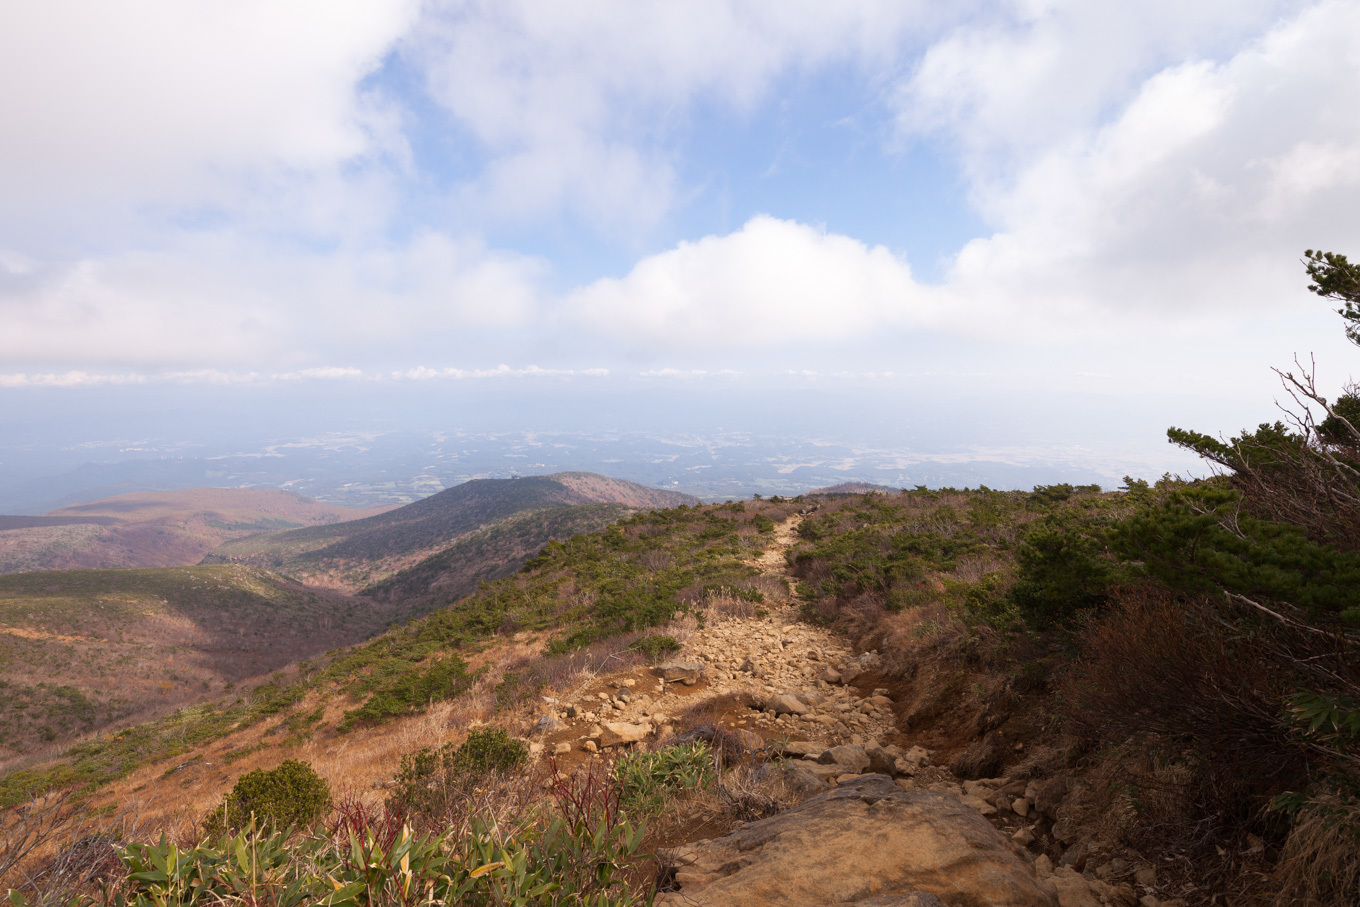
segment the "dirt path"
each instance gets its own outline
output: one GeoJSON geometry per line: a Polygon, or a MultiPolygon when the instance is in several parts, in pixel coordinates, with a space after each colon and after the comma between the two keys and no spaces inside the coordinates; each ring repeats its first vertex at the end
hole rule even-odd
{"type": "MultiPolygon", "coordinates": [[[[787,559],[804,516],[797,515],[776,526],[769,547],[748,563],[763,574],[766,601],[757,606],[733,598],[729,608],[714,607],[694,629],[676,628],[684,646],[670,664],[601,676],[560,705],[558,729],[542,738],[542,746],[569,764],[595,758],[608,747],[665,740],[676,717],[703,705],[690,719],[721,725],[752,747],[766,745],[796,758],[787,763],[802,780],[805,797],[829,790],[831,785],[854,784],[867,773],[891,776],[904,791],[931,790],[950,799],[926,801],[944,812],[966,806],[982,815],[1000,834],[985,845],[1011,859],[1032,844],[1039,850],[1042,817],[1035,812],[1039,795],[1036,781],[997,778],[962,782],[943,767],[931,765],[929,751],[917,745],[904,750],[885,742],[898,736],[889,690],[866,690],[863,677],[881,666],[876,652],[857,655],[832,632],[802,620],[787,559]],[[688,674],[694,682],[663,681],[658,675],[688,674]]],[[[1115,885],[1055,862],[1041,853],[1024,855],[1020,876],[1036,878],[1045,896],[1063,907],[1185,906],[1181,902],[1142,898],[1129,883],[1115,885]]],[[[705,832],[685,841],[712,839],[705,844],[721,856],[719,878],[752,858],[746,852],[727,854],[717,837],[731,830],[698,824],[705,832]]],[[[683,887],[659,903],[728,903],[702,899],[703,886],[713,880],[702,873],[687,881],[681,873],[676,877],[683,887]]],[[[942,845],[981,847],[975,825],[970,831],[940,838],[942,845]]],[[[854,872],[844,882],[848,891],[861,883],[854,872]]],[[[837,866],[822,866],[815,871],[843,875],[837,866]]],[[[874,842],[895,829],[872,830],[874,842]]]]}
{"type": "Polygon", "coordinates": [[[783,522],[776,524],[771,545],[749,564],[759,569],[765,575],[793,581],[793,577],[787,566],[787,553],[797,540],[797,532],[805,518],[805,514],[795,514],[783,522]]]}
{"type": "Polygon", "coordinates": [[[621,735],[608,725],[628,725],[664,736],[674,719],[701,701],[713,701],[708,721],[774,741],[806,741],[829,747],[844,744],[874,746],[893,732],[892,703],[881,690],[867,695],[841,680],[876,665],[876,655],[855,657],[850,648],[830,631],[801,621],[786,558],[804,516],[796,515],[776,526],[770,546],[749,563],[765,576],[765,603],[753,604],[735,599],[712,607],[698,626],[677,628],[683,646],[671,661],[694,666],[695,682],[662,682],[651,667],[599,676],[591,684],[558,704],[557,721],[562,725],[543,737],[544,748],[561,756],[597,753],[621,735]],[[768,707],[780,694],[792,694],[798,701],[788,709],[768,707]]]}

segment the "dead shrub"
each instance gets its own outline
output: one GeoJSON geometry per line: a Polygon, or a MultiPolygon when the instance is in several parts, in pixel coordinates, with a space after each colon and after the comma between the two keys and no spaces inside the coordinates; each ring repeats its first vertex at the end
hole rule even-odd
{"type": "Polygon", "coordinates": [[[887,671],[897,676],[910,676],[921,662],[928,660],[946,661],[963,656],[964,629],[956,615],[943,605],[936,604],[922,607],[906,612],[884,614],[880,620],[875,638],[887,671]]]}
{"type": "Polygon", "coordinates": [[[966,556],[959,559],[950,574],[954,580],[971,584],[979,582],[990,573],[1003,569],[1005,565],[1003,561],[987,556],[966,556]]]}
{"type": "Polygon", "coordinates": [[[837,618],[838,627],[862,647],[867,639],[878,632],[886,611],[884,595],[877,592],[864,592],[845,602],[840,606],[837,618]]]}
{"type": "Polygon", "coordinates": [[[671,566],[674,561],[673,555],[669,552],[659,548],[649,548],[637,554],[637,563],[652,573],[662,572],[671,566]]]}
{"type": "Polygon", "coordinates": [[[1277,837],[1284,829],[1280,818],[1262,811],[1269,799],[1305,780],[1308,762],[1279,720],[1281,705],[1297,679],[1277,658],[1268,627],[1239,632],[1211,602],[1152,590],[1125,592],[1107,617],[1089,622],[1080,635],[1082,659],[1062,681],[1058,692],[1068,718],[1090,741],[1121,745],[1131,741],[1147,753],[1146,760],[1128,776],[1141,802],[1139,822],[1130,832],[1134,839],[1165,846],[1169,839],[1201,855],[1212,855],[1222,842],[1239,840],[1249,832],[1277,837]]]}
{"type": "Polygon", "coordinates": [[[753,693],[735,691],[706,698],[689,707],[676,717],[674,726],[675,734],[682,736],[696,728],[719,725],[727,718],[749,711],[759,710],[763,704],[753,693]]]}
{"type": "Polygon", "coordinates": [[[136,833],[136,813],[124,809],[112,816],[100,817],[86,813],[75,801],[71,790],[44,793],[24,804],[0,811],[0,885],[21,892],[34,904],[67,903],[80,894],[88,894],[96,883],[117,874],[121,867],[113,848],[136,833]]]}

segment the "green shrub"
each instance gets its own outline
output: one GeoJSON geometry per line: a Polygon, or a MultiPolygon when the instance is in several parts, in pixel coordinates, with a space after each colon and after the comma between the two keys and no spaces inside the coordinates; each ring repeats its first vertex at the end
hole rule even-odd
{"type": "Polygon", "coordinates": [[[437,749],[427,748],[403,755],[389,802],[397,811],[428,819],[437,819],[446,815],[453,806],[461,801],[469,788],[483,783],[489,776],[514,770],[526,761],[529,751],[523,742],[509,737],[503,729],[492,727],[474,729],[461,745],[447,744],[437,749]]]}
{"type": "Polygon", "coordinates": [[[1011,598],[1003,590],[1003,580],[997,574],[991,574],[967,588],[963,595],[962,608],[965,620],[973,625],[984,624],[999,629],[1008,629],[1013,625],[1017,616],[1017,609],[1011,598]]]}
{"type": "Polygon", "coordinates": [[[1082,528],[1053,523],[1046,523],[1028,534],[1017,553],[1018,579],[1010,592],[1010,599],[1027,622],[1036,629],[1066,622],[1079,613],[1100,608],[1108,602],[1112,586],[1117,582],[1118,572],[1113,562],[1103,556],[1103,543],[1082,528]]]}
{"type": "Polygon", "coordinates": [[[703,740],[688,744],[670,746],[654,752],[638,752],[627,755],[615,765],[615,777],[620,789],[621,803],[630,814],[641,816],[653,815],[661,811],[669,796],[680,790],[692,790],[710,783],[713,778],[713,752],[703,740]]]}
{"type": "Polygon", "coordinates": [[[424,670],[410,669],[400,672],[374,690],[369,699],[359,708],[347,711],[338,729],[343,732],[350,730],[357,724],[375,725],[425,707],[431,703],[454,697],[466,689],[473,680],[466,670],[466,663],[456,655],[431,662],[424,670]]]}
{"type": "Polygon", "coordinates": [[[666,656],[679,651],[682,647],[678,640],[668,635],[651,634],[640,637],[627,647],[644,655],[649,661],[654,663],[663,660],[666,656]]]}
{"type": "Polygon", "coordinates": [[[885,608],[890,611],[897,612],[909,610],[931,604],[938,600],[940,596],[933,589],[914,586],[900,586],[889,589],[886,595],[885,608]]]}
{"type": "Polygon", "coordinates": [[[1176,589],[1212,593],[1229,592],[1296,605],[1312,617],[1360,626],[1360,554],[1313,542],[1299,526],[1257,519],[1244,511],[1243,494],[1220,483],[1204,483],[1175,489],[1156,501],[1150,501],[1114,529],[1111,539],[1121,556],[1139,562],[1142,571],[1176,589]]]}
{"type": "Polygon", "coordinates": [[[505,730],[495,727],[485,727],[471,731],[465,741],[453,752],[452,766],[457,772],[483,775],[494,772],[506,772],[520,767],[527,759],[528,749],[524,742],[509,737],[505,730]]]}
{"type": "MultiPolygon", "coordinates": [[[[267,904],[276,907],[369,907],[373,905],[454,904],[481,907],[581,904],[596,907],[630,907],[648,902],[628,891],[621,870],[638,853],[643,831],[621,820],[593,825],[558,817],[531,821],[473,816],[466,831],[422,835],[407,826],[390,835],[365,822],[352,835],[291,837],[286,831],[248,823],[241,831],[185,849],[163,839],[157,844],[134,843],[115,850],[123,867],[116,903],[135,907],[217,907],[224,904],[267,904]]],[[[68,907],[93,907],[101,901],[84,894],[71,900],[68,907]]],[[[7,898],[12,907],[28,907],[22,895],[12,891],[7,898]]]]}
{"type": "Polygon", "coordinates": [[[308,826],[328,811],[332,802],[328,783],[305,761],[288,759],[272,770],[257,769],[241,776],[225,799],[205,820],[205,833],[211,836],[242,828],[253,818],[261,825],[271,824],[279,829],[308,826]]]}

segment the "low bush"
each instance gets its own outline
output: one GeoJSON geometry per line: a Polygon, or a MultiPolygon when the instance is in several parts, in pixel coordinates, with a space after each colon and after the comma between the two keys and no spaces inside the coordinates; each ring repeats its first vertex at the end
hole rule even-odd
{"type": "MultiPolygon", "coordinates": [[[[392,837],[366,827],[340,838],[321,835],[292,837],[285,831],[250,822],[238,832],[186,849],[166,841],[117,848],[124,875],[114,885],[116,903],[137,907],[218,907],[225,904],[267,904],[273,907],[356,907],[381,904],[396,907],[437,904],[495,907],[502,905],[591,905],[595,907],[631,907],[647,900],[629,892],[621,871],[638,850],[643,834],[624,821],[591,825],[555,816],[506,824],[477,817],[464,829],[442,834],[422,834],[405,825],[392,837]]],[[[93,907],[99,901],[87,896],[73,899],[67,907],[93,907]]],[[[28,907],[23,896],[11,891],[9,900],[12,907],[28,907]]]]}
{"type": "Polygon", "coordinates": [[[231,791],[204,822],[205,835],[214,836],[245,827],[249,822],[258,822],[261,827],[272,825],[281,829],[308,826],[324,815],[330,808],[332,802],[329,786],[306,761],[288,759],[272,770],[256,769],[239,778],[231,791]]]}
{"type": "Polygon", "coordinates": [[[430,662],[424,669],[400,673],[378,687],[361,707],[346,712],[339,728],[343,733],[360,724],[379,724],[389,719],[427,707],[430,703],[452,698],[467,689],[473,678],[466,672],[466,663],[456,655],[430,662]]]}
{"type": "Polygon", "coordinates": [[[502,728],[486,727],[473,730],[462,744],[446,744],[438,749],[426,748],[403,756],[388,803],[394,811],[425,821],[445,820],[472,788],[485,783],[490,776],[502,775],[522,766],[527,759],[528,749],[524,742],[511,738],[502,728]]]}
{"type": "Polygon", "coordinates": [[[681,650],[682,646],[673,636],[656,634],[642,636],[629,645],[629,649],[639,652],[651,662],[658,662],[670,655],[681,650]]]}
{"type": "Polygon", "coordinates": [[[657,814],[663,809],[669,797],[680,791],[697,789],[711,782],[714,775],[713,753],[707,743],[697,740],[691,743],[667,747],[653,752],[636,752],[625,756],[615,764],[615,775],[624,809],[633,815],[643,817],[657,814]]]}
{"type": "Polygon", "coordinates": [[[1114,562],[1104,555],[1104,542],[1091,528],[1052,521],[1044,524],[1029,532],[1016,554],[1018,579],[1010,591],[1010,598],[1019,612],[1032,627],[1043,628],[1067,622],[1080,613],[1099,609],[1109,601],[1112,588],[1119,579],[1119,572],[1114,562]]]}

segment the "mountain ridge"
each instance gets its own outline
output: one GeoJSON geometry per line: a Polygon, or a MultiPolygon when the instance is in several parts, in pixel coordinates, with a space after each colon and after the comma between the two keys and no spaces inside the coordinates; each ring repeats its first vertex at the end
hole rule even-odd
{"type": "MultiPolygon", "coordinates": [[[[599,514],[598,526],[578,523],[572,532],[596,530],[625,511],[700,504],[697,498],[591,473],[569,472],[507,479],[474,479],[399,508],[356,520],[324,526],[264,533],[224,544],[207,555],[202,563],[240,563],[280,572],[308,583],[355,592],[375,585],[438,554],[463,537],[521,513],[567,507],[613,504],[625,510],[599,514]]],[[[551,534],[539,537],[538,547],[550,540],[551,534]]]]}

